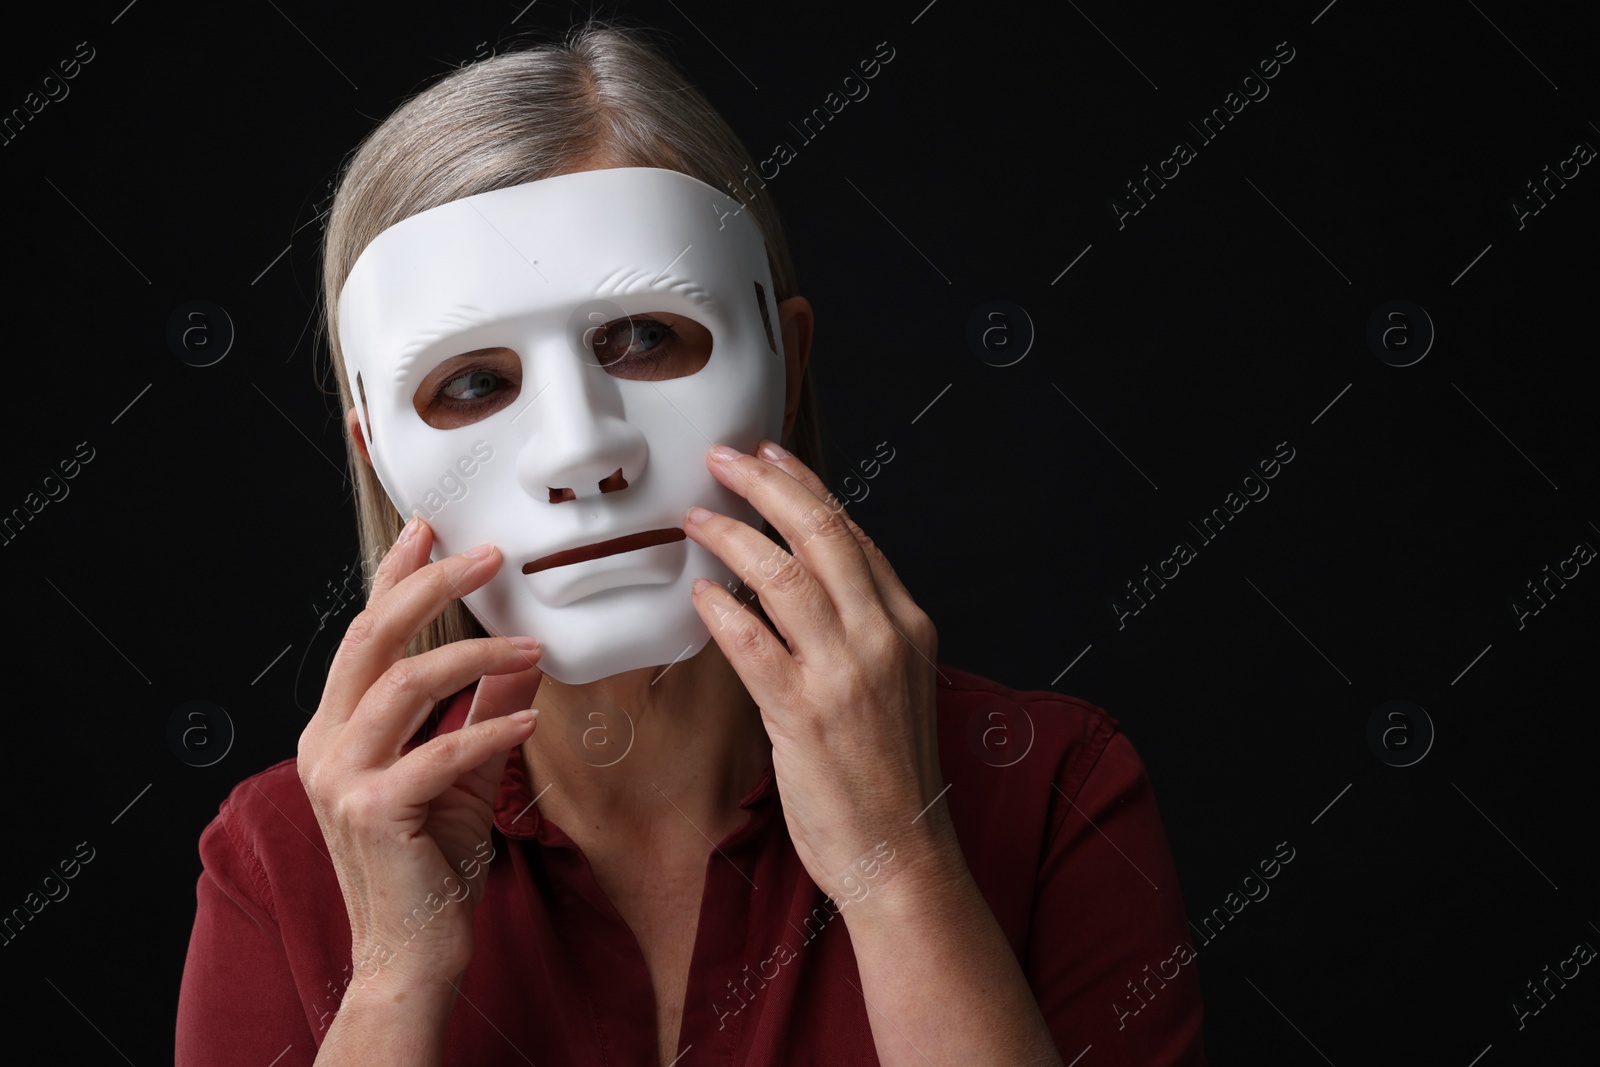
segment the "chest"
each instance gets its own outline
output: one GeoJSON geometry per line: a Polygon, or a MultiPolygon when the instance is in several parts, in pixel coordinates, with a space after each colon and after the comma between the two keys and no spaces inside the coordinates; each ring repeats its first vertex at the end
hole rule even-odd
{"type": "Polygon", "coordinates": [[[698,929],[704,887],[703,864],[695,872],[649,880],[645,885],[604,887],[614,906],[632,931],[643,955],[654,995],[659,1067],[667,1067],[677,1060],[686,987],[698,929]]]}
{"type": "Polygon", "coordinates": [[[692,908],[685,908],[674,917],[664,916],[662,926],[639,938],[654,992],[659,1060],[660,1067],[666,1067],[677,1059],[686,988],[697,929],[699,902],[697,898],[692,908]]]}
{"type": "Polygon", "coordinates": [[[621,858],[568,849],[510,848],[510,869],[484,898],[483,922],[495,934],[478,939],[457,1006],[464,1024],[445,1061],[489,1065],[565,1064],[571,1067],[693,1067],[697,1064],[875,1064],[874,1039],[844,916],[831,912],[791,847],[717,855],[702,839],[695,878],[674,882],[674,858],[640,848],[621,858]]]}

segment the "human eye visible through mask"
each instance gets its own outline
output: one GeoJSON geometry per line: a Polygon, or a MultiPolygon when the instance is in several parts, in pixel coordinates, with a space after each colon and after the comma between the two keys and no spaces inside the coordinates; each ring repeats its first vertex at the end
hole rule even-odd
{"type": "Polygon", "coordinates": [[[664,380],[689,376],[703,368],[709,360],[712,347],[711,333],[704,325],[689,317],[662,312],[616,318],[586,333],[586,339],[598,365],[615,377],[631,380],[664,380]]]}
{"type": "Polygon", "coordinates": [[[477,369],[463,374],[446,382],[440,391],[439,397],[462,401],[470,402],[482,399],[483,395],[461,396],[462,392],[471,391],[475,392],[491,390],[501,385],[501,376],[493,370],[477,369]]]}
{"type": "MultiPolygon", "coordinates": [[[[694,319],[667,311],[622,316],[588,329],[579,341],[587,350],[593,364],[619,380],[660,381],[691,376],[708,364],[714,342],[709,328],[694,319]]],[[[478,422],[511,404],[520,393],[524,370],[521,356],[511,348],[499,347],[464,353],[441,363],[425,380],[414,398],[414,406],[425,423],[439,429],[451,429],[478,422]]]]}
{"type": "Polygon", "coordinates": [[[439,429],[450,429],[476,422],[507,406],[520,394],[522,371],[520,357],[509,348],[491,348],[466,353],[443,362],[424,380],[413,399],[413,406],[425,423],[439,429]]]}

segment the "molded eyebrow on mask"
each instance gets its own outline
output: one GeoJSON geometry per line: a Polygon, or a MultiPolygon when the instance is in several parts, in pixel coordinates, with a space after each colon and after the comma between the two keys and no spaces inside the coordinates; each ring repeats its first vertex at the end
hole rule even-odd
{"type": "Polygon", "coordinates": [[[409,373],[419,357],[429,346],[454,334],[465,330],[490,324],[494,319],[479,308],[465,305],[458,305],[446,310],[440,317],[427,327],[415,334],[402,350],[396,365],[395,384],[402,387],[407,383],[409,373]]]}
{"type": "Polygon", "coordinates": [[[668,263],[667,268],[654,274],[637,268],[618,267],[596,284],[596,294],[601,297],[629,295],[652,292],[665,292],[684,297],[696,305],[715,310],[718,303],[708,290],[693,281],[678,275],[667,275],[665,271],[673,265],[668,263]]]}

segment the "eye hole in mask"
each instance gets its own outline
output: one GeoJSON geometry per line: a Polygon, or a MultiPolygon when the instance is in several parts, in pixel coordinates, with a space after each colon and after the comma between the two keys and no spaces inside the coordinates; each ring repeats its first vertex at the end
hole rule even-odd
{"type": "Polygon", "coordinates": [[[519,355],[509,348],[499,347],[476,350],[446,359],[425,377],[413,397],[413,405],[419,416],[426,424],[438,429],[451,429],[478,422],[514,402],[521,391],[522,367],[519,355]]]}
{"type": "Polygon", "coordinates": [[[661,311],[615,318],[586,333],[589,347],[597,364],[613,376],[627,380],[665,380],[691,376],[709,363],[713,343],[710,331],[697,320],[661,311]]]}
{"type": "MultiPolygon", "coordinates": [[[[694,375],[708,364],[714,343],[710,330],[694,319],[676,313],[654,312],[619,316],[583,332],[586,356],[610,375],[623,380],[662,381],[694,375]]],[[[412,399],[415,409],[426,424],[439,429],[451,429],[477,422],[515,402],[521,391],[522,371],[521,358],[512,349],[501,347],[476,350],[446,360],[427,376],[412,399]]]]}

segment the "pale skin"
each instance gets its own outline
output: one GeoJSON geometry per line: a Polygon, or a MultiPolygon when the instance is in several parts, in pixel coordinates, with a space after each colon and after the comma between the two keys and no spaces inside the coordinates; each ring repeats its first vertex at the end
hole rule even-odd
{"type": "MultiPolygon", "coordinates": [[[[317,1064],[441,1065],[445,1031],[472,948],[471,914],[483,891],[482,859],[507,753],[520,745],[540,810],[584,849],[598,881],[640,942],[655,991],[659,1064],[677,1059],[685,987],[711,845],[745,822],[739,800],[771,765],[795,850],[815,883],[839,901],[856,956],[877,1054],[882,1064],[1062,1063],[1023,972],[969,872],[950,822],[934,732],[936,632],[881,553],[807,467],[766,441],[756,455],[707,453],[708,470],[751,503],[794,550],[792,555],[760,531],[722,514],[686,512],[683,528],[756,590],[776,634],[718,583],[696,583],[695,606],[714,638],[693,658],[572,687],[541,677],[537,636],[465,641],[405,659],[407,641],[456,598],[486,583],[504,560],[492,545],[481,559],[462,554],[430,563],[431,529],[418,518],[380,563],[367,607],[355,618],[334,660],[321,705],[300,739],[299,770],[326,838],[351,919],[355,976],[318,1054],[317,1064]],[[583,762],[562,735],[570,708],[600,696],[633,712],[635,739],[627,757],[604,769],[583,762]],[[481,677],[467,726],[399,756],[434,704],[481,677]],[[431,893],[451,902],[414,938],[399,921],[431,893]],[[882,841],[893,854],[861,894],[857,861],[882,841]]],[[[792,427],[814,322],[810,304],[798,295],[778,305],[789,369],[784,437],[792,427]]],[[[368,455],[354,411],[346,422],[359,453],[368,455]]]]}

